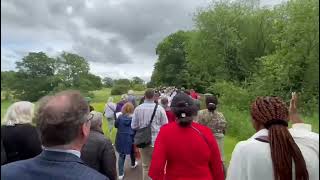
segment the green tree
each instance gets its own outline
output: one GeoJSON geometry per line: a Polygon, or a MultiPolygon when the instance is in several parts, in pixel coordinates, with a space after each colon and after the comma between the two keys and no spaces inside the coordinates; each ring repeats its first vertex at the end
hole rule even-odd
{"type": "Polygon", "coordinates": [[[45,53],[41,52],[37,53],[32,52],[23,58],[21,62],[16,63],[18,71],[16,75],[16,79],[17,81],[14,85],[13,90],[16,97],[21,100],[25,100],[36,101],[41,97],[50,93],[54,88],[56,84],[54,80],[55,68],[55,59],[48,57],[45,53]]]}
{"type": "Polygon", "coordinates": [[[103,85],[106,87],[110,87],[109,88],[113,86],[114,84],[114,82],[112,78],[108,77],[104,77],[102,81],[103,81],[103,85]]]}

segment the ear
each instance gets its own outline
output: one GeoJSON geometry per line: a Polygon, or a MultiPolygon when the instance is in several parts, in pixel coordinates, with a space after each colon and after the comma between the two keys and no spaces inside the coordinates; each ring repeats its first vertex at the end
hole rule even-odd
{"type": "Polygon", "coordinates": [[[81,132],[84,137],[88,137],[90,132],[91,121],[90,121],[86,123],[84,123],[81,127],[81,132]]]}

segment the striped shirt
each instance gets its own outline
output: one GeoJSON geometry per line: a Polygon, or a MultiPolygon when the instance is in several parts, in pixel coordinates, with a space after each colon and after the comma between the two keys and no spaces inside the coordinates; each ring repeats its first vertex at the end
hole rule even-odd
{"type": "MultiPolygon", "coordinates": [[[[134,111],[132,120],[131,125],[132,129],[140,129],[148,126],[150,122],[152,114],[154,110],[156,104],[152,101],[145,100],[143,104],[139,105],[134,111]]],[[[160,130],[161,126],[168,123],[168,121],[164,108],[159,105],[158,105],[153,121],[151,125],[152,139],[152,148],[154,145],[154,143],[157,136],[160,130]]]]}

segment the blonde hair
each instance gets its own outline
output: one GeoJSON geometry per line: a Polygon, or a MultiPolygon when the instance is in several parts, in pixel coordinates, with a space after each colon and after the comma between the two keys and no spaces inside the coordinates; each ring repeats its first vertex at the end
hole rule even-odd
{"type": "Polygon", "coordinates": [[[127,100],[128,99],[128,95],[127,94],[123,94],[122,96],[121,94],[121,99],[123,100],[127,100]]]}
{"type": "Polygon", "coordinates": [[[8,108],[4,118],[5,125],[9,126],[13,126],[17,124],[23,124],[32,123],[32,119],[34,114],[34,104],[30,102],[26,101],[21,101],[13,103],[9,108],[8,108]]]}
{"type": "Polygon", "coordinates": [[[124,104],[121,111],[123,115],[124,114],[132,114],[134,111],[134,107],[132,103],[130,102],[128,102],[124,104]]]}

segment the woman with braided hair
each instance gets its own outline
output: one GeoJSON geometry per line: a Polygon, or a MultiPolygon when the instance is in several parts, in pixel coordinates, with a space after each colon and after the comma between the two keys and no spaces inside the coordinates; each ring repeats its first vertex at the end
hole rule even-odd
{"type": "Polygon", "coordinates": [[[314,180],[319,179],[319,135],[311,132],[311,125],[303,124],[296,111],[296,105],[297,95],[293,94],[289,110],[280,97],[259,97],[251,104],[251,111],[252,123],[257,133],[247,140],[238,143],[233,152],[228,171],[227,180],[293,180],[314,180]],[[292,129],[287,128],[289,119],[293,122],[292,129]]]}

